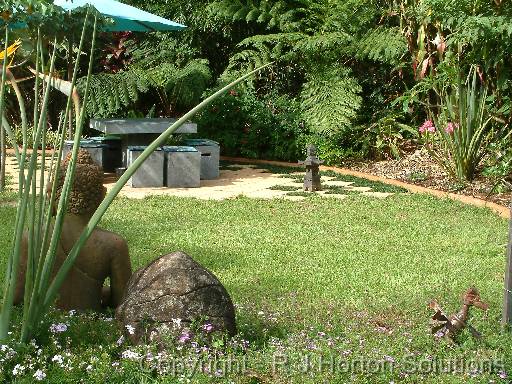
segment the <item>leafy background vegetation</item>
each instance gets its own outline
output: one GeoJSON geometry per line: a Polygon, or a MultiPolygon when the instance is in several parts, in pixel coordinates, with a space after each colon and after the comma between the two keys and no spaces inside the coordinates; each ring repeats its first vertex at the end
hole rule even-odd
{"type": "MultiPolygon", "coordinates": [[[[303,157],[306,143],[316,143],[320,156],[329,164],[337,164],[349,157],[378,159],[402,156],[412,142],[420,143],[417,127],[444,108],[442,94],[457,87],[473,68],[478,72],[479,84],[486,89],[486,108],[492,117],[490,136],[480,144],[485,147],[503,148],[498,159],[491,150],[477,170],[494,179],[506,178],[511,169],[510,147],[512,138],[510,125],[512,29],[512,3],[505,1],[462,0],[455,2],[436,0],[349,0],[345,1],[327,0],[209,0],[202,2],[186,0],[127,0],[133,5],[185,24],[188,28],[181,32],[103,34],[97,50],[98,58],[92,83],[92,97],[86,108],[90,116],[109,117],[180,116],[201,98],[240,73],[263,63],[274,62],[263,74],[218,102],[198,117],[200,135],[219,140],[224,154],[295,161],[303,157]]],[[[61,107],[57,101],[49,122],[55,127],[61,107]]],[[[68,46],[62,43],[62,58],[68,46]]]]}

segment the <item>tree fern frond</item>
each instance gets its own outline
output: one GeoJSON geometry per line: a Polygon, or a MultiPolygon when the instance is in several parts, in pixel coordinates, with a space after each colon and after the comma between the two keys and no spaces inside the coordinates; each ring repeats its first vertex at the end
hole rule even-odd
{"type": "Polygon", "coordinates": [[[355,41],[349,50],[359,59],[369,59],[378,62],[396,65],[400,62],[400,59],[408,52],[407,41],[400,31],[398,27],[378,27],[369,31],[359,39],[355,41]]]}
{"type": "MultiPolygon", "coordinates": [[[[182,69],[170,64],[165,64],[149,70],[144,70],[136,68],[112,74],[101,74],[93,75],[90,84],[90,100],[85,107],[88,115],[101,118],[112,117],[124,109],[136,103],[142,95],[153,89],[163,89],[169,94],[172,101],[175,105],[191,106],[197,103],[207,86],[211,76],[207,60],[191,60],[182,69]],[[175,96],[179,95],[179,100],[175,96]]],[[[85,87],[85,80],[78,80],[77,88],[81,94],[85,87]]]]}
{"type": "Polygon", "coordinates": [[[317,71],[309,73],[301,94],[301,103],[304,113],[305,120],[313,131],[324,134],[332,134],[343,130],[351,126],[353,121],[357,116],[358,111],[361,107],[362,99],[360,95],[362,89],[356,79],[350,76],[350,70],[344,67],[329,67],[325,66],[317,71]]]}

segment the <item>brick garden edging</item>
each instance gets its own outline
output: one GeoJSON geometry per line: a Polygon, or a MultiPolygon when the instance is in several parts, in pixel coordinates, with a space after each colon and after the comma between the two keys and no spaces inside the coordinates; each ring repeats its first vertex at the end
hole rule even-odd
{"type": "MultiPolygon", "coordinates": [[[[504,206],[477,198],[424,187],[406,183],[398,180],[390,179],[361,172],[332,166],[321,166],[320,170],[331,170],[344,175],[349,175],[400,187],[404,188],[413,193],[423,193],[435,196],[441,198],[447,198],[462,202],[462,203],[479,207],[487,207],[500,216],[507,219],[511,218],[510,213],[510,209],[504,206]]],[[[298,163],[293,163],[278,161],[265,160],[231,157],[221,156],[221,160],[236,162],[263,164],[290,167],[299,167],[298,163]]]]}

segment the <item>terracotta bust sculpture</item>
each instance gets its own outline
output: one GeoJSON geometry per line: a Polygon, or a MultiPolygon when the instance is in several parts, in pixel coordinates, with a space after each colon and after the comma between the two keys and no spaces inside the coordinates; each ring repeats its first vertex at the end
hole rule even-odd
{"type": "MultiPolygon", "coordinates": [[[[121,301],[127,283],[132,274],[132,270],[126,242],[120,235],[97,228],[92,234],[81,251],[60,290],[56,305],[60,309],[98,310],[106,306],[117,307],[121,301]],[[110,278],[110,287],[104,287],[106,278],[110,278]]],[[[77,161],[76,173],[67,211],[64,220],[60,242],[58,246],[55,265],[53,273],[57,272],[94,212],[104,198],[103,173],[100,167],[95,164],[87,151],[80,150],[77,161]]],[[[22,260],[15,297],[15,303],[22,302],[25,282],[26,258],[28,242],[25,234],[22,250],[22,260]]],[[[57,201],[60,195],[70,154],[68,155],[61,165],[60,178],[58,182],[57,201]]]]}

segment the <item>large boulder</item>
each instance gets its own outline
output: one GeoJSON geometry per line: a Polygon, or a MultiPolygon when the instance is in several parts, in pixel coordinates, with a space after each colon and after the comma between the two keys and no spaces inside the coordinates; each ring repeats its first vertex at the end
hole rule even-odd
{"type": "Polygon", "coordinates": [[[160,257],[145,267],[135,272],[128,283],[123,301],[116,310],[116,317],[122,326],[126,334],[135,344],[152,339],[157,335],[159,340],[162,332],[179,332],[176,326],[185,327],[198,320],[207,321],[217,331],[226,331],[231,335],[236,334],[235,315],[234,306],[228,293],[216,277],[186,254],[179,251],[160,257]]]}

